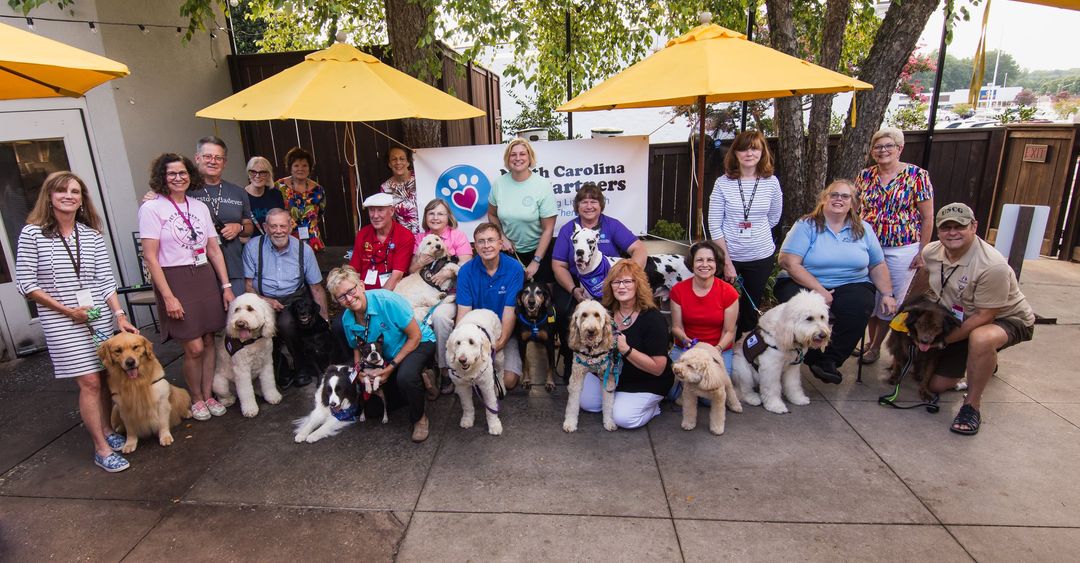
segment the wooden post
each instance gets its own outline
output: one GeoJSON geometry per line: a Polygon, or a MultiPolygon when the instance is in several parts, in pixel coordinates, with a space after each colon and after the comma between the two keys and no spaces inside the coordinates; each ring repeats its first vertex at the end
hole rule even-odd
{"type": "Polygon", "coordinates": [[[1016,224],[1009,253],[1008,262],[1015,274],[1018,281],[1019,281],[1027,247],[1035,209],[1033,206],[1025,205],[1019,207],[1016,224]]]}
{"type": "Polygon", "coordinates": [[[703,216],[704,170],[705,166],[704,159],[705,126],[706,108],[705,96],[699,96],[698,101],[699,125],[699,137],[697,150],[696,169],[696,174],[697,182],[695,223],[691,230],[692,235],[694,240],[702,240],[705,238],[703,230],[703,216]]]}

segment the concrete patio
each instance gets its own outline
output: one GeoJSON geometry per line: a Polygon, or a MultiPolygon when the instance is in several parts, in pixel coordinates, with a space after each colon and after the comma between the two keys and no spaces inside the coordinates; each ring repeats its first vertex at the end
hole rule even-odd
{"type": "MultiPolygon", "coordinates": [[[[1080,265],[1045,259],[1025,264],[1022,287],[1039,314],[1059,318],[1056,326],[1037,326],[1035,340],[1007,351],[983,400],[983,427],[977,437],[963,437],[947,431],[961,394],[945,396],[940,414],[880,407],[875,399],[888,390],[879,373],[886,361],[864,368],[864,383],[855,383],[853,361],[844,366],[845,383],[833,387],[805,377],[812,403],[780,417],[755,407],[729,416],[724,437],[708,434],[703,411],[696,431],[684,432],[671,405],[644,430],[603,432],[599,415],[583,414],[578,433],[567,435],[560,429],[566,389],[517,391],[501,405],[504,436],[487,436],[482,419],[470,431],[457,428],[460,409],[451,395],[429,404],[433,431],[427,443],[412,444],[404,411],[395,411],[386,427],[373,420],[316,444],[293,444],[291,421],[309,411],[314,386],[286,391],[282,405],[265,405],[257,418],[244,420],[237,407],[211,422],[185,421],[168,449],[144,439],[125,473],[107,474],[92,464],[89,441],[79,422],[74,383],[53,381],[47,355],[42,354],[0,366],[0,561],[288,561],[347,559],[365,561],[629,561],[796,560],[1075,561],[1080,550],[1080,408],[1075,375],[1080,358],[1080,265]]],[[[157,347],[172,381],[179,381],[178,346],[157,347]]],[[[914,398],[914,386],[907,385],[902,398],[914,398]]]]}

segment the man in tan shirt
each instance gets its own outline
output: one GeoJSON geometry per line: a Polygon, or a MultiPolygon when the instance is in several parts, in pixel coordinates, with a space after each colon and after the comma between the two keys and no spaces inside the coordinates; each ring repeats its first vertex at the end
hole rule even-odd
{"type": "Polygon", "coordinates": [[[935,223],[938,230],[938,240],[927,245],[922,252],[925,264],[912,287],[928,288],[927,294],[948,309],[963,323],[945,338],[946,343],[930,386],[931,391],[938,393],[954,388],[957,379],[967,376],[968,392],[963,404],[949,430],[960,434],[973,435],[978,431],[981,420],[979,409],[981,396],[997,367],[997,352],[1008,347],[1032,339],[1035,317],[1019,287],[1017,278],[1005,259],[995,248],[976,235],[978,225],[971,208],[962,203],[951,203],[941,208],[936,215],[935,223]]]}

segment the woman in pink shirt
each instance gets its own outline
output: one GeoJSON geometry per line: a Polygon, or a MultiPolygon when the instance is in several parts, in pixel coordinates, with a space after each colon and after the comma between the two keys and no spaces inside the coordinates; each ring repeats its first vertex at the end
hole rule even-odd
{"type": "MultiPolygon", "coordinates": [[[[411,275],[433,262],[429,256],[422,256],[417,252],[422,239],[429,234],[437,234],[442,238],[453,261],[461,265],[473,257],[472,247],[466,235],[457,229],[457,222],[445,200],[435,198],[425,206],[421,226],[422,232],[416,235],[416,244],[411,265],[409,269],[411,275]]],[[[445,356],[446,341],[453,328],[456,311],[456,305],[452,303],[444,303],[433,312],[428,319],[436,335],[437,352],[436,356],[439,367],[442,383],[440,391],[443,395],[453,393],[453,385],[448,377],[445,356]]],[[[433,283],[440,284],[448,280],[451,274],[448,270],[443,270],[432,277],[433,283]]],[[[429,392],[429,397],[433,397],[437,384],[433,384],[429,392]]],[[[417,322],[422,321],[424,317],[419,317],[417,322]]]]}
{"type": "Polygon", "coordinates": [[[227,306],[234,298],[213,221],[207,206],[200,201],[186,196],[188,189],[200,187],[202,180],[194,164],[181,155],[167,153],[156,158],[151,166],[150,188],[159,196],[142,204],[138,214],[144,261],[151,275],[160,316],[162,339],[173,337],[181,342],[184,350],[183,373],[193,400],[192,415],[198,421],[225,414],[226,410],[211,394],[215,363],[214,333],[225,326],[227,306]]]}

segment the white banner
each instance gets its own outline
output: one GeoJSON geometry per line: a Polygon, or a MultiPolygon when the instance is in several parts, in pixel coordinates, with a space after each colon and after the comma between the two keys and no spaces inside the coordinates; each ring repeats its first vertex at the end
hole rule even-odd
{"type": "MultiPolygon", "coordinates": [[[[646,234],[647,228],[648,165],[649,144],[647,136],[632,136],[532,143],[537,159],[533,172],[549,180],[555,197],[558,212],[556,230],[574,217],[573,200],[579,187],[586,182],[595,182],[607,197],[605,215],[618,219],[637,235],[646,234]]],[[[415,150],[414,161],[419,211],[433,198],[438,197],[448,202],[461,230],[471,239],[474,227],[485,220],[491,186],[498,177],[506,172],[503,157],[506,144],[420,149],[415,150]]]]}

